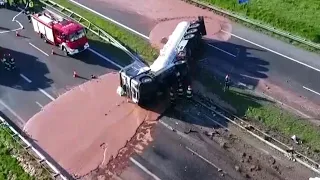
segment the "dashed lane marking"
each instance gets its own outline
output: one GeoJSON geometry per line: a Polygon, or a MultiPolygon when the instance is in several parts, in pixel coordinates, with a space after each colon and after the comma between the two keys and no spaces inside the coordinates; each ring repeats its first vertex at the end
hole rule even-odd
{"type": "Polygon", "coordinates": [[[130,158],[131,163],[132,162],[145,172],[149,175],[156,180],[162,180],[154,174],[141,164],[137,161],[131,157],[130,158]]]}
{"type": "MultiPolygon", "coordinates": [[[[51,95],[41,88],[37,88],[38,90],[46,96],[53,101],[55,100],[55,98],[51,96],[51,95]]],[[[21,77],[29,83],[32,83],[32,81],[24,75],[22,74],[20,74],[20,78],[21,77]]]]}
{"type": "Polygon", "coordinates": [[[45,107],[44,106],[38,102],[36,101],[35,103],[41,108],[45,107]]]}
{"type": "Polygon", "coordinates": [[[26,122],[22,119],[24,118],[22,118],[9,106],[1,100],[0,99],[0,104],[2,104],[6,109],[10,111],[10,113],[14,115],[16,117],[17,117],[20,122],[20,124],[18,125],[22,126],[24,126],[22,125],[26,122]]]}
{"type": "Polygon", "coordinates": [[[146,39],[149,39],[149,37],[137,31],[122,24],[102,14],[92,9],[87,7],[88,6],[85,6],[80,3],[73,0],[68,0],[75,4],[81,7],[98,15],[108,20],[109,21],[111,21],[113,23],[117,24],[117,25],[122,27],[142,37],[146,39]]]}
{"type": "Polygon", "coordinates": [[[254,45],[261,48],[278,55],[295,62],[301,65],[305,66],[314,70],[320,72],[320,69],[317,68],[307,64],[295,59],[288,56],[280,53],[276,51],[263,46],[246,39],[236,35],[223,30],[220,30],[225,33],[230,34],[235,37],[239,39],[254,45]]]}
{"type": "Polygon", "coordinates": [[[39,51],[47,56],[50,56],[48,54],[36,46],[29,42],[29,46],[30,45],[39,51]]]}
{"type": "MultiPolygon", "coordinates": [[[[221,31],[223,32],[231,35],[239,39],[254,45],[261,48],[278,55],[288,59],[295,62],[312,69],[317,71],[320,72],[320,69],[316,68],[312,66],[302,62],[290,57],[280,53],[276,51],[263,46],[246,39],[229,32],[222,30],[221,31]]],[[[77,5],[90,11],[112,22],[134,33],[144,38],[149,40],[149,37],[133,29],[106,16],[92,9],[85,6],[80,3],[73,0],[69,0],[72,2],[77,5]]]]}
{"type": "Polygon", "coordinates": [[[46,96],[53,101],[56,99],[53,97],[48,93],[44,90],[40,88],[37,89],[46,96]]]}
{"type": "Polygon", "coordinates": [[[201,155],[196,152],[190,148],[186,146],[185,148],[189,151],[196,155],[197,156],[201,159],[203,160],[217,169],[222,169],[220,168],[216,165],[207,159],[205,158],[201,155]]]}
{"type": "Polygon", "coordinates": [[[311,89],[304,86],[303,87],[303,88],[315,94],[320,95],[320,93],[316,91],[311,89]]]}
{"type": "Polygon", "coordinates": [[[215,46],[210,44],[208,44],[209,46],[214,48],[229,55],[235,58],[237,56],[229,52],[215,46]]]}
{"type": "Polygon", "coordinates": [[[32,83],[32,81],[24,75],[22,74],[20,74],[20,78],[21,77],[29,83],[32,83]]]}

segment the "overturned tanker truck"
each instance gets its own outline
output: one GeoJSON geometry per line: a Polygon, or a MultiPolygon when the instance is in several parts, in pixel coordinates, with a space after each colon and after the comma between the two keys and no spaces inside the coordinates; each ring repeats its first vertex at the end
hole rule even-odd
{"type": "Polygon", "coordinates": [[[159,57],[155,60],[151,66],[149,66],[142,62],[136,61],[120,70],[119,74],[120,76],[120,85],[117,90],[117,93],[121,96],[126,96],[134,102],[140,105],[145,105],[156,100],[159,95],[167,94],[169,89],[177,89],[178,82],[183,82],[184,88],[186,84],[190,83],[189,72],[190,64],[197,59],[202,52],[203,36],[206,35],[206,30],[203,16],[199,16],[198,20],[191,22],[183,21],[178,24],[173,32],[169,37],[167,42],[161,50],[159,57]]]}

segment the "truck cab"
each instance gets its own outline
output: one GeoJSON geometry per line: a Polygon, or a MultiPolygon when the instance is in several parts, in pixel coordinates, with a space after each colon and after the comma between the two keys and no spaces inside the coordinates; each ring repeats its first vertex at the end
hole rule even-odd
{"type": "Polygon", "coordinates": [[[70,54],[68,55],[73,55],[77,53],[81,52],[89,47],[88,40],[86,36],[86,32],[84,27],[77,23],[75,23],[71,21],[63,20],[53,26],[55,44],[60,46],[60,47],[64,52],[70,54]]]}
{"type": "Polygon", "coordinates": [[[41,12],[32,15],[31,20],[33,25],[34,31],[38,33],[39,35],[44,41],[60,47],[64,51],[66,55],[73,55],[83,51],[89,48],[88,40],[86,36],[86,32],[84,27],[83,27],[78,23],[68,19],[62,17],[49,10],[45,10],[41,12]]]}

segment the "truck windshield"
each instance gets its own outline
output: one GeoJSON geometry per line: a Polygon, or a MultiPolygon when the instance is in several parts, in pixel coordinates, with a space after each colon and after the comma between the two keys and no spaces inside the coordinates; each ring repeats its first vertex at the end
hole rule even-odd
{"type": "Polygon", "coordinates": [[[73,42],[85,36],[85,32],[84,29],[82,29],[70,35],[69,34],[69,39],[72,43],[73,42]]]}

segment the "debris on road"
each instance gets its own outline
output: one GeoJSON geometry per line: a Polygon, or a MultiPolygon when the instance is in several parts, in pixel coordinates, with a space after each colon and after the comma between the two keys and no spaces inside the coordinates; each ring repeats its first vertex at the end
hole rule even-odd
{"type": "Polygon", "coordinates": [[[239,166],[236,165],[235,168],[236,171],[239,172],[241,171],[239,166]]]}
{"type": "Polygon", "coordinates": [[[296,135],[292,135],[294,136],[291,136],[291,139],[295,142],[293,143],[300,144],[299,142],[300,138],[299,139],[296,135]]]}

